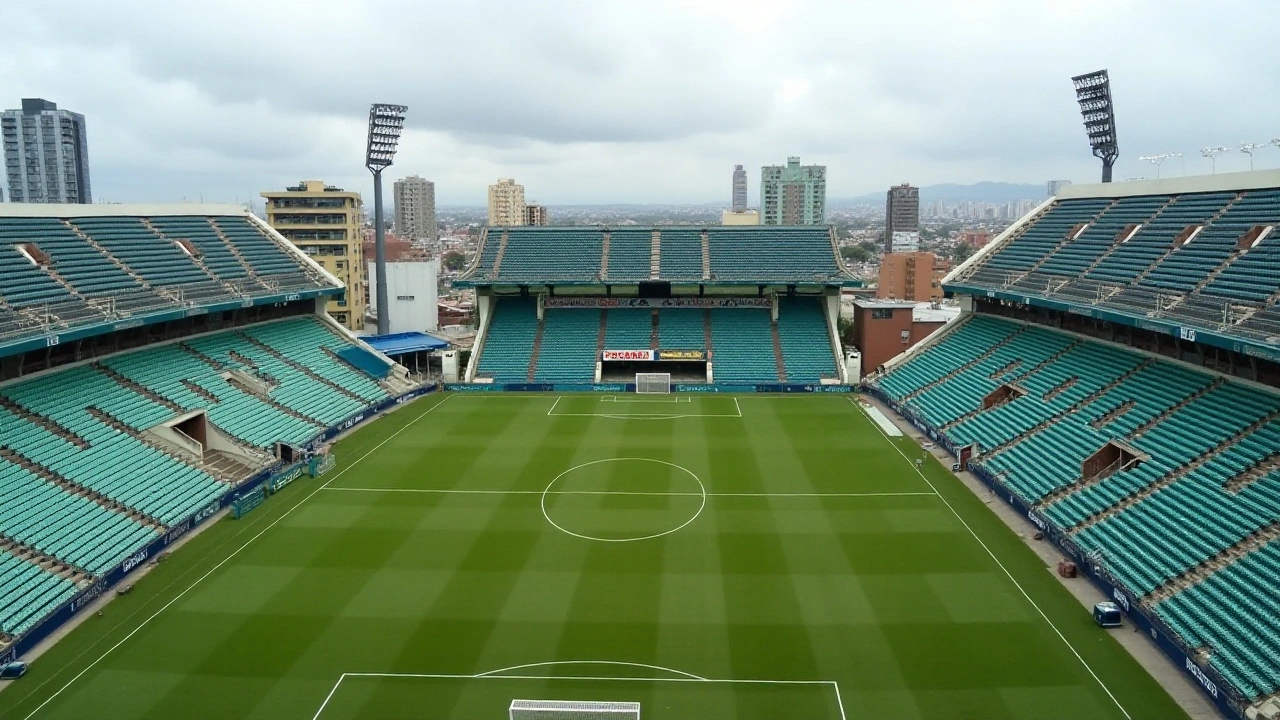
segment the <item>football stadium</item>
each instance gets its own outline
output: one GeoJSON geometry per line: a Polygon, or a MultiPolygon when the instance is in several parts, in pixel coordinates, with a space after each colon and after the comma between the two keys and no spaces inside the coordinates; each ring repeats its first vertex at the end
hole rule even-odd
{"type": "Polygon", "coordinates": [[[4,205],[0,216],[0,667],[27,670],[0,691],[0,718],[155,718],[764,719],[1174,719],[1196,703],[1227,719],[1280,716],[1280,172],[1261,172],[1065,187],[949,274],[943,286],[961,302],[962,315],[884,366],[864,367],[837,337],[841,290],[854,284],[829,227],[488,227],[461,281],[477,293],[479,335],[456,384],[426,384],[327,317],[323,305],[343,284],[240,206],[4,205]],[[1120,630],[1101,627],[1101,599],[1123,617],[1120,630]],[[1044,555],[1072,564],[1080,577],[1064,580],[1044,555]]]}

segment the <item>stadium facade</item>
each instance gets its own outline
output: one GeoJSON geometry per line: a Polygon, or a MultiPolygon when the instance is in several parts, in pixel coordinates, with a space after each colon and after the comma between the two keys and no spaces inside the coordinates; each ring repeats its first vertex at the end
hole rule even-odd
{"type": "Polygon", "coordinates": [[[688,390],[751,391],[755,388],[848,391],[848,377],[836,331],[840,287],[857,283],[841,263],[830,227],[626,227],[489,227],[482,235],[475,262],[454,285],[476,288],[480,330],[464,379],[470,388],[616,390],[644,372],[668,373],[688,390]]]}
{"type": "Polygon", "coordinates": [[[344,283],[238,205],[112,206],[5,204],[0,211],[0,521],[0,666],[25,652],[182,537],[235,502],[238,511],[301,475],[324,471],[322,447],[330,438],[427,389],[410,381],[405,370],[357,339],[323,312],[326,301],[342,293],[344,283]]]}
{"type": "Polygon", "coordinates": [[[942,284],[962,301],[964,315],[920,345],[875,370],[864,386],[912,421],[1053,541],[1228,717],[1251,717],[1280,694],[1280,326],[1280,171],[1065,187],[952,272],[942,284]]]}

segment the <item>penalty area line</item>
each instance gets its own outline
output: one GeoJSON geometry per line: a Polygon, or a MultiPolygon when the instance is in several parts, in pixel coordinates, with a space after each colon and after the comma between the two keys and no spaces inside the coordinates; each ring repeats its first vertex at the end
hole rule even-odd
{"type": "MultiPolygon", "coordinates": [[[[890,438],[876,423],[872,423],[885,439],[912,468],[933,490],[936,495],[964,527],[1042,618],[1104,691],[1125,717],[1132,720],[1132,716],[1073,645],[999,558],[948,500],[939,492],[933,483],[890,438]]],[[[864,409],[850,398],[850,402],[865,416],[871,419],[864,409]]]]}
{"type": "Polygon", "coordinates": [[[343,475],[346,471],[358,464],[431,412],[449,400],[454,395],[446,394],[444,398],[408,422],[351,463],[342,467],[324,484],[312,490],[256,534],[251,537],[167,602],[75,675],[39,705],[23,719],[30,720],[89,671],[109,655],[128,641],[143,628],[202,582],[263,535],[269,531],[312,497],[343,475]]]}

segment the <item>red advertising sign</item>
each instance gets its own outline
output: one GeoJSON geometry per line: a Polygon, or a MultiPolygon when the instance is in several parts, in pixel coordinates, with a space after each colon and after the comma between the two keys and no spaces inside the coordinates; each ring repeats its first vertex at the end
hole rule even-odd
{"type": "Polygon", "coordinates": [[[646,349],[644,350],[607,350],[603,351],[603,361],[654,361],[654,350],[646,349]]]}

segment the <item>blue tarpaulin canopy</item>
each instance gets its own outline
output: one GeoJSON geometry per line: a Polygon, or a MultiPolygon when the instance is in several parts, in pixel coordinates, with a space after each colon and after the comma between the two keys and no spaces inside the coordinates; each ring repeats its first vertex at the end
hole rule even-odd
{"type": "Polygon", "coordinates": [[[408,353],[443,349],[448,347],[448,342],[422,332],[405,332],[378,336],[367,336],[360,338],[378,351],[389,356],[400,355],[408,353]]]}

